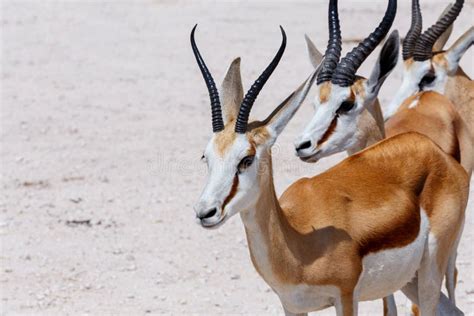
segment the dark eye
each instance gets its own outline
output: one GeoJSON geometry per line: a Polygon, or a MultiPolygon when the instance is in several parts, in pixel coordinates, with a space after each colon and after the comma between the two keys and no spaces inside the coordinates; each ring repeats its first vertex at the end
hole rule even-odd
{"type": "Polygon", "coordinates": [[[432,83],[436,78],[436,76],[432,73],[427,73],[422,79],[419,85],[420,90],[424,89],[422,88],[432,83]]]}
{"type": "Polygon", "coordinates": [[[201,161],[206,162],[207,160],[204,154],[203,154],[200,159],[201,161]]]}
{"type": "Polygon", "coordinates": [[[355,105],[353,101],[346,101],[342,102],[339,108],[336,112],[337,114],[341,114],[349,112],[354,106],[355,105]]]}
{"type": "Polygon", "coordinates": [[[245,157],[239,162],[238,167],[238,173],[239,173],[243,172],[246,168],[250,167],[254,160],[255,156],[254,155],[250,155],[245,157]]]}

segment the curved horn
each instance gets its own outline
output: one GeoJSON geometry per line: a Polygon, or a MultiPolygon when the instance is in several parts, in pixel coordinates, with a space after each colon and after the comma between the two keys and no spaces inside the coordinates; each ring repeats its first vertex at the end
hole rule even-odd
{"type": "Polygon", "coordinates": [[[246,94],[242,102],[236,122],[235,127],[235,132],[243,134],[246,133],[249,116],[252,107],[259,93],[277,66],[284,52],[286,45],[286,34],[283,28],[280,26],[281,31],[282,35],[282,42],[280,48],[271,62],[259,77],[252,85],[248,92],[246,94]]]}
{"type": "Polygon", "coordinates": [[[433,46],[438,38],[443,34],[456,19],[460,12],[464,4],[464,0],[456,0],[455,4],[451,8],[451,9],[432,26],[423,33],[419,38],[416,44],[415,49],[413,55],[415,61],[423,61],[431,58],[433,54],[432,51],[433,46]]]}
{"type": "Polygon", "coordinates": [[[317,78],[317,83],[318,85],[324,82],[330,81],[339,61],[341,53],[342,47],[340,27],[338,13],[337,0],[330,0],[328,14],[328,18],[329,38],[321,70],[317,78]]]}
{"type": "Polygon", "coordinates": [[[204,61],[197,47],[194,36],[197,23],[193,28],[190,37],[192,49],[198,65],[200,69],[205,82],[208,89],[211,105],[212,119],[212,127],[214,133],[224,130],[224,125],[222,117],[221,105],[218,91],[213,78],[204,61]]]}
{"type": "Polygon", "coordinates": [[[336,84],[345,87],[350,86],[355,80],[357,70],[363,62],[383,39],[390,29],[395,17],[397,9],[397,0],[389,0],[388,6],[382,21],[376,29],[364,40],[344,57],[338,65],[331,80],[333,84],[336,84]]]}
{"type": "Polygon", "coordinates": [[[421,11],[419,3],[419,0],[412,0],[412,8],[411,25],[409,30],[407,33],[403,42],[403,50],[402,54],[403,56],[403,60],[407,60],[413,56],[413,52],[415,48],[416,43],[422,31],[422,18],[421,11]]]}

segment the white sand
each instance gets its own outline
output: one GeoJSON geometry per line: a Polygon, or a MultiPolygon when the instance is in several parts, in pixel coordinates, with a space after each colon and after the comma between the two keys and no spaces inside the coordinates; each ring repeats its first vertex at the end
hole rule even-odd
{"type": "MultiPolygon", "coordinates": [[[[303,35],[306,31],[322,50],[326,41],[326,1],[219,1],[130,1],[2,1],[2,85],[0,229],[1,241],[0,289],[2,314],[142,314],[146,313],[187,314],[282,314],[278,299],[256,273],[250,261],[242,224],[238,215],[217,231],[206,231],[195,224],[192,207],[202,189],[206,172],[199,159],[210,134],[210,114],[206,89],[192,55],[189,43],[189,31],[198,21],[197,41],[216,80],[220,82],[233,57],[242,56],[242,74],[247,87],[265,67],[280,44],[279,24],[285,26],[290,41],[284,58],[258,99],[252,115],[262,118],[290,93],[310,72],[303,35]]],[[[293,141],[313,112],[308,100],[280,138],[274,154],[276,186],[279,193],[299,177],[318,173],[343,158],[343,154],[322,161],[316,165],[303,164],[293,156],[293,141]]],[[[458,258],[459,280],[457,291],[458,305],[468,314],[474,314],[474,275],[473,271],[474,205],[471,200],[458,258]]],[[[385,1],[341,1],[340,10],[344,38],[359,38],[368,34],[378,23],[385,8],[385,1]]],[[[455,25],[454,38],[473,24],[474,2],[470,0],[455,25]]],[[[448,1],[423,1],[425,27],[433,22],[448,1]]],[[[409,26],[409,0],[402,0],[395,25],[403,35],[409,26]]],[[[389,100],[400,81],[400,65],[381,90],[382,102],[389,100]]],[[[381,315],[381,301],[361,304],[361,315],[381,315]]],[[[473,49],[461,63],[470,76],[474,74],[473,49]]],[[[404,296],[397,294],[400,315],[407,315],[410,304],[404,296]]],[[[361,68],[360,74],[368,75],[374,55],[361,68]]],[[[335,314],[330,308],[325,314],[335,314]]]]}

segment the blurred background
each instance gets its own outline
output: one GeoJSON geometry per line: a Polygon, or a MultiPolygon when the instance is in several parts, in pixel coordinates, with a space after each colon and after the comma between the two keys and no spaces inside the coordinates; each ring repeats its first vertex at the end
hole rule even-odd
{"type": "MultiPolygon", "coordinates": [[[[193,205],[203,187],[206,171],[199,158],[211,134],[210,110],[206,89],[190,48],[189,34],[194,24],[199,23],[195,39],[216,81],[220,83],[232,59],[241,55],[244,88],[248,88],[272,58],[281,42],[278,24],[284,26],[288,36],[288,46],[282,61],[257,100],[252,115],[263,119],[313,71],[307,57],[304,33],[308,34],[323,52],[327,41],[327,1],[19,1],[3,0],[1,4],[1,84],[0,303],[2,314],[209,314],[283,314],[277,297],[256,273],[250,260],[242,223],[237,215],[218,230],[206,231],[194,223],[193,205]]],[[[312,114],[313,92],[280,138],[274,153],[274,172],[278,194],[299,177],[317,174],[345,158],[343,153],[314,164],[303,164],[293,154],[293,140],[312,114]]],[[[339,8],[345,53],[373,30],[382,18],[387,1],[340,1],[339,8]]],[[[471,197],[464,234],[459,248],[457,302],[466,315],[474,315],[474,273],[473,269],[474,203],[471,197]]],[[[449,45],[473,24],[474,1],[468,0],[455,23],[449,45]]],[[[421,0],[425,29],[434,22],[450,1],[421,0]]],[[[410,0],[400,0],[395,26],[403,37],[410,25],[410,0]]],[[[401,67],[400,63],[381,89],[381,103],[387,102],[400,83],[401,67]]],[[[360,315],[382,315],[382,302],[376,301],[361,304],[360,315]]],[[[474,76],[474,52],[471,48],[460,63],[469,76],[474,76]]],[[[397,294],[399,315],[409,315],[410,302],[402,295],[397,294]]],[[[358,74],[368,76],[378,53],[377,49],[363,65],[358,74]]],[[[317,315],[334,315],[333,308],[317,315]]]]}

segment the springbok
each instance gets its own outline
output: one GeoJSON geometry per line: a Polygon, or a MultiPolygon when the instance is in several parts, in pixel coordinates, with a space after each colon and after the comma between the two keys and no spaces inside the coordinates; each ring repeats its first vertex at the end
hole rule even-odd
{"type": "Polygon", "coordinates": [[[403,101],[421,91],[435,91],[444,95],[452,101],[460,115],[465,121],[472,136],[474,136],[474,83],[462,69],[459,65],[460,60],[464,54],[474,43],[474,26],[467,31],[446,51],[441,51],[449,36],[452,25],[463,7],[463,0],[457,0],[454,4],[447,9],[437,22],[422,34],[422,16],[418,1],[412,1],[412,23],[409,31],[406,36],[403,46],[404,71],[402,84],[388,106],[383,112],[386,119],[394,115],[403,101]]]}
{"type": "MultiPolygon", "coordinates": [[[[394,47],[398,38],[397,32],[392,33],[383,50],[384,58],[380,59],[368,80],[355,75],[357,70],[363,62],[387,34],[395,17],[387,12],[379,26],[364,40],[340,61],[342,46],[337,11],[337,0],[332,0],[329,5],[335,7],[329,15],[329,40],[322,66],[317,79],[315,106],[315,115],[295,144],[299,156],[303,161],[316,162],[319,158],[339,152],[341,147],[346,149],[350,155],[385,137],[384,126],[378,123],[384,121],[377,97],[379,90],[387,77],[396,65],[397,59],[394,47]],[[352,138],[347,135],[351,133],[355,133],[352,138]],[[368,134],[373,138],[365,138],[368,134]],[[372,129],[368,132],[366,128],[372,129]]],[[[314,57],[321,55],[307,36],[308,47],[313,65],[315,64],[314,57]]]]}
{"type": "MultiPolygon", "coordinates": [[[[457,159],[470,175],[474,164],[473,140],[469,133],[468,127],[449,99],[435,92],[420,92],[409,98],[398,108],[396,113],[385,123],[380,104],[377,97],[382,84],[397,64],[399,51],[399,39],[397,31],[392,32],[382,48],[378,59],[368,80],[355,74],[362,63],[381,41],[388,28],[376,38],[378,28],[340,61],[341,49],[341,37],[335,0],[331,2],[335,9],[329,15],[330,36],[321,70],[317,79],[316,96],[314,102],[315,114],[295,143],[297,155],[305,162],[316,162],[320,159],[345,150],[350,155],[359,151],[387,137],[410,131],[418,132],[429,137],[447,153],[457,159]]],[[[321,54],[314,44],[306,36],[310,60],[313,65],[319,62],[321,54]]],[[[415,13],[419,1],[413,0],[413,9],[415,13]]],[[[412,32],[413,24],[408,34],[412,32]]]]}
{"type": "MultiPolygon", "coordinates": [[[[377,99],[378,92],[385,79],[397,64],[399,49],[399,40],[397,32],[393,32],[384,45],[371,75],[368,80],[355,75],[360,64],[352,68],[352,74],[345,71],[344,75],[354,79],[344,83],[349,86],[344,90],[340,84],[331,80],[338,70],[341,47],[340,31],[330,29],[330,38],[325,56],[330,60],[325,62],[328,76],[321,73],[318,78],[317,93],[314,103],[316,110],[315,115],[296,142],[297,155],[305,162],[315,162],[324,157],[343,151],[353,154],[383,139],[385,135],[389,137],[406,132],[417,132],[428,136],[446,152],[460,162],[470,176],[472,171],[474,155],[473,141],[465,124],[449,100],[436,92],[422,92],[407,100],[395,115],[385,125],[380,105],[377,99]]],[[[448,294],[451,300],[455,302],[454,288],[456,282],[455,263],[456,257],[452,256],[446,273],[448,294]]],[[[310,57],[314,65],[314,57],[320,54],[312,42],[307,38],[310,57]]],[[[390,315],[397,314],[393,300],[384,301],[390,315]]],[[[361,64],[380,41],[382,37],[370,50],[365,49],[366,55],[358,60],[361,64]]],[[[332,24],[338,28],[339,24],[332,24]]]]}
{"type": "MultiPolygon", "coordinates": [[[[203,228],[217,228],[235,214],[240,213],[246,232],[251,258],[256,270],[279,297],[287,315],[304,314],[334,305],[338,315],[357,315],[359,300],[379,299],[401,288],[414,302],[419,303],[422,314],[433,315],[436,311],[451,315],[461,312],[440,292],[443,274],[462,229],[469,184],[467,174],[461,166],[424,135],[408,133],[394,137],[352,156],[319,176],[301,179],[290,186],[278,201],[273,181],[271,147],[300,106],[316,77],[317,70],[264,120],[249,122],[249,115],[254,101],[280,60],[287,41],[283,32],[283,41],[276,56],[243,98],[243,93],[238,58],[232,63],[225,77],[220,96],[213,79],[199,52],[194,39],[195,27],[191,33],[191,44],[198,64],[207,85],[211,101],[213,135],[205,149],[203,157],[209,168],[209,178],[194,211],[203,228]]],[[[394,14],[397,2],[390,0],[388,12],[394,14]]]]}
{"type": "MultiPolygon", "coordinates": [[[[367,101],[376,104],[370,107],[360,106],[359,119],[355,126],[352,121],[344,121],[350,124],[350,128],[346,130],[345,127],[338,126],[338,118],[353,107],[354,102],[343,102],[332,112],[331,108],[317,107],[321,111],[323,116],[329,124],[319,140],[315,142],[308,138],[303,137],[301,141],[297,142],[297,152],[304,161],[317,161],[318,158],[313,155],[308,158],[301,156],[302,150],[320,146],[330,138],[331,142],[325,143],[330,145],[322,155],[330,155],[341,147],[352,154],[384,138],[383,119],[381,109],[377,106],[378,102],[376,96],[380,87],[371,87],[372,92],[367,101]],[[338,138],[333,134],[337,128],[343,132],[339,134],[344,137],[338,138]],[[352,138],[347,136],[344,132],[350,133],[353,128],[357,130],[358,134],[351,134],[352,138]],[[335,139],[339,140],[335,145],[331,144],[335,139]]],[[[328,19],[329,40],[322,65],[322,69],[319,73],[317,79],[319,98],[316,102],[323,104],[329,100],[332,86],[330,82],[340,59],[342,47],[340,26],[337,0],[329,0],[328,19]]],[[[367,56],[383,38],[390,28],[392,21],[387,21],[378,28],[364,43],[366,49],[369,44],[374,45],[366,51],[367,56]]],[[[318,66],[321,60],[321,54],[307,35],[306,38],[310,60],[314,67],[318,66]]],[[[393,294],[384,299],[384,315],[391,316],[397,316],[396,306],[393,294]]],[[[394,67],[394,63],[384,66],[385,73],[378,76],[376,84],[380,86],[394,67]]],[[[312,127],[310,133],[314,129],[323,131],[324,124],[318,119],[312,127]]],[[[359,94],[363,85],[354,86],[353,96],[359,94]]],[[[383,50],[390,53],[390,46],[383,50]]],[[[364,92],[362,97],[368,96],[364,92]]],[[[389,40],[388,45],[393,43],[389,40]]],[[[321,113],[317,113],[318,118],[321,113]]]]}

